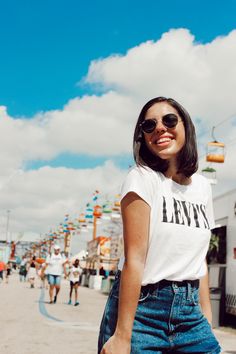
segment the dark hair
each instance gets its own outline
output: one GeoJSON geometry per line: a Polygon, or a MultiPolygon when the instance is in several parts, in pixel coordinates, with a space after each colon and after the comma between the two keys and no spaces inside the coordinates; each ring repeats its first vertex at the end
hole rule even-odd
{"type": "Polygon", "coordinates": [[[181,150],[179,151],[177,159],[177,173],[181,173],[188,177],[189,177],[198,170],[198,157],[196,139],[195,129],[189,114],[178,102],[171,98],[160,97],[156,97],[147,102],[142,109],[139,115],[136,125],[134,133],[133,144],[133,151],[135,163],[139,166],[147,166],[156,171],[162,172],[163,173],[167,171],[169,164],[168,160],[162,159],[151,152],[147,146],[144,137],[144,135],[140,127],[140,125],[145,119],[146,114],[149,108],[155,104],[161,102],[166,102],[174,108],[176,109],[182,120],[184,125],[185,131],[185,143],[181,150]]]}

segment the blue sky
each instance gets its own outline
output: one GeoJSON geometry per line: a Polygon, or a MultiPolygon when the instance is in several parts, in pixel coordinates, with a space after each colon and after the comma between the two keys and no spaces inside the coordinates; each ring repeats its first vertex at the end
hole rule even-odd
{"type": "Polygon", "coordinates": [[[26,0],[22,1],[14,0],[0,1],[1,20],[0,25],[0,41],[1,45],[0,70],[1,83],[0,90],[0,104],[6,105],[10,115],[14,117],[24,116],[31,118],[36,112],[61,108],[71,98],[95,91],[96,88],[78,84],[86,74],[91,60],[108,56],[114,53],[124,53],[130,48],[148,40],[157,40],[165,32],[172,28],[184,27],[189,29],[195,36],[197,41],[205,43],[220,35],[224,35],[230,32],[235,26],[235,16],[236,6],[235,1],[207,1],[171,0],[167,2],[155,0],[139,1],[129,1],[95,0],[91,1],[69,0],[42,0],[38,1],[26,0]]]}

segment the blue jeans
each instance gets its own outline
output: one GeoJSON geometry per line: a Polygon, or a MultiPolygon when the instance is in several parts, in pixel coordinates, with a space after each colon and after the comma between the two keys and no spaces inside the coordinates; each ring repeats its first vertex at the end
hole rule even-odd
{"type": "Polygon", "coordinates": [[[48,274],[48,281],[49,285],[58,285],[56,286],[60,285],[61,280],[61,276],[57,275],[48,274]]]}
{"type": "MultiPolygon", "coordinates": [[[[221,353],[221,349],[215,337],[207,320],[202,314],[199,304],[199,281],[194,281],[174,282],[163,280],[163,281],[145,286],[141,288],[140,296],[135,316],[133,327],[131,343],[131,354],[141,354],[145,352],[146,354],[159,353],[193,353],[216,354],[221,353]]],[[[103,345],[113,334],[116,327],[118,308],[120,272],[118,272],[107,302],[100,328],[98,344],[98,353],[100,353],[103,345]]]]}

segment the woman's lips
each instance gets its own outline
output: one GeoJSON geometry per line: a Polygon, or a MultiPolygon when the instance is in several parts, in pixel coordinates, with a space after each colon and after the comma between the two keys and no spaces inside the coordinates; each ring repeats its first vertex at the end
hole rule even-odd
{"type": "Polygon", "coordinates": [[[174,139],[171,137],[161,137],[159,138],[154,140],[152,143],[153,144],[160,146],[168,146],[171,142],[174,139]]]}

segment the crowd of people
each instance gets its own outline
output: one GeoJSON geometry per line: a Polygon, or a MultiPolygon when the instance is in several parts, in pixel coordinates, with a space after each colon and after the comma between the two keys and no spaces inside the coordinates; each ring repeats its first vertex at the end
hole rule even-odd
{"type": "Polygon", "coordinates": [[[78,295],[78,289],[81,282],[82,270],[79,259],[70,260],[62,253],[59,245],[54,245],[52,252],[50,252],[46,258],[44,263],[39,262],[35,255],[28,257],[25,255],[22,256],[20,264],[18,265],[14,262],[9,261],[5,263],[0,259],[0,283],[3,282],[8,283],[12,272],[19,273],[19,282],[29,282],[29,288],[35,288],[37,282],[41,288],[49,289],[49,304],[54,304],[57,302],[57,298],[60,291],[62,277],[68,280],[70,285],[69,290],[68,305],[72,305],[72,296],[74,292],[74,306],[79,306],[78,295]]]}
{"type": "Polygon", "coordinates": [[[12,269],[16,269],[16,266],[14,265],[9,261],[5,264],[1,259],[0,262],[0,283],[4,281],[4,277],[5,278],[5,282],[8,283],[9,281],[9,276],[11,275],[12,269]]]}

